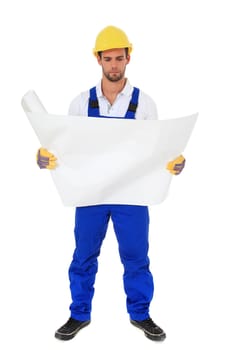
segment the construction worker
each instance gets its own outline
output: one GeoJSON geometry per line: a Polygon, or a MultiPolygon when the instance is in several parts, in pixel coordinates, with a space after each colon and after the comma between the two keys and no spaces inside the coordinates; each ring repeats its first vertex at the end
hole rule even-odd
{"type": "MultiPolygon", "coordinates": [[[[74,251],[72,263],[69,268],[70,287],[72,299],[70,307],[70,317],[66,323],[56,331],[55,337],[62,340],[72,339],[80,329],[88,325],[91,319],[91,305],[94,292],[94,286],[98,265],[97,259],[100,253],[101,246],[106,234],[109,220],[112,220],[119,247],[120,258],[124,268],[123,280],[126,299],[127,310],[132,324],[142,330],[149,339],[160,341],[166,338],[165,332],[151,319],[149,311],[150,304],[153,297],[154,287],[152,274],[150,270],[148,253],[149,213],[147,206],[133,205],[110,204],[96,205],[76,208],[75,221],[75,237],[76,247],[74,251]]],[[[93,52],[102,70],[102,77],[100,82],[94,87],[76,97],[70,105],[69,114],[79,116],[136,119],[157,119],[157,110],[154,101],[146,94],[137,88],[133,87],[125,76],[126,67],[129,63],[132,46],[126,34],[119,28],[109,25],[98,34],[93,52]]],[[[57,165],[57,158],[46,149],[40,148],[37,154],[37,162],[40,168],[54,169],[57,165]]],[[[167,165],[167,170],[176,175],[180,174],[185,164],[185,158],[182,155],[167,165]]]]}

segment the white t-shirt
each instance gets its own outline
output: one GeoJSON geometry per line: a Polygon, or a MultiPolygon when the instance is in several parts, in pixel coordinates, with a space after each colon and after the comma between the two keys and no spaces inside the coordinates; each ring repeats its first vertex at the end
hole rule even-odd
{"type": "MultiPolygon", "coordinates": [[[[99,106],[100,114],[104,116],[111,117],[124,117],[129,105],[133,91],[133,87],[127,79],[124,89],[117,95],[116,99],[112,105],[110,103],[102,93],[101,84],[101,80],[96,86],[96,90],[99,106]]],[[[156,104],[151,97],[140,90],[137,109],[136,110],[135,118],[141,120],[154,119],[158,119],[157,110],[156,104]]],[[[89,90],[84,92],[83,92],[75,98],[73,100],[70,105],[69,110],[69,115],[82,116],[87,116],[88,112],[89,90]]]]}

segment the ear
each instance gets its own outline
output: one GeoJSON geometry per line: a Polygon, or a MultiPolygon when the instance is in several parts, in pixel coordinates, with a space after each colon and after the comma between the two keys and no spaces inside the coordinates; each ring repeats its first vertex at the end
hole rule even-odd
{"type": "Polygon", "coordinates": [[[129,64],[131,57],[130,55],[127,55],[126,60],[127,58],[127,64],[129,64]]]}
{"type": "Polygon", "coordinates": [[[97,56],[97,61],[100,66],[101,64],[101,58],[98,54],[97,56]]]}

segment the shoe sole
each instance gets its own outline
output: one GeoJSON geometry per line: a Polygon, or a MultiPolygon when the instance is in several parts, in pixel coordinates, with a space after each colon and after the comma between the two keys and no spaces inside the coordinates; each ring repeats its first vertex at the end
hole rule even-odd
{"type": "Polygon", "coordinates": [[[69,334],[59,333],[58,330],[55,334],[55,338],[59,339],[57,340],[62,340],[67,341],[65,340],[70,340],[75,337],[76,334],[83,328],[90,324],[90,321],[86,321],[84,322],[73,332],[69,334]]]}
{"type": "Polygon", "coordinates": [[[143,331],[144,331],[145,336],[151,340],[157,341],[161,341],[165,340],[166,336],[166,334],[164,332],[160,334],[157,335],[149,333],[142,327],[136,322],[132,320],[130,320],[131,324],[138,328],[139,329],[143,331]]]}

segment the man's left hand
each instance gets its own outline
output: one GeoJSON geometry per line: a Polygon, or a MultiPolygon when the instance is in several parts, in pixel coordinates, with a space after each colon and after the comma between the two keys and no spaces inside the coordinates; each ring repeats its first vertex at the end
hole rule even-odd
{"type": "Polygon", "coordinates": [[[182,154],[180,156],[173,160],[168,163],[166,168],[170,171],[171,174],[175,175],[179,175],[182,171],[185,165],[186,160],[185,159],[182,154]]]}

